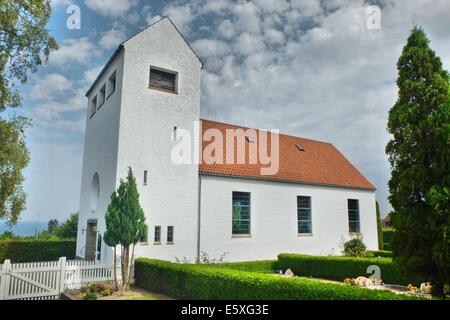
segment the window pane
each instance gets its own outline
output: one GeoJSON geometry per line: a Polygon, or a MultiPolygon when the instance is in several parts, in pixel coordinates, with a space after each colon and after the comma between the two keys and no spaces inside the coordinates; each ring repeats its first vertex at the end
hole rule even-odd
{"type": "Polygon", "coordinates": [[[155,234],[154,241],[156,242],[160,242],[161,231],[161,227],[159,226],[155,226],[155,234]]]}
{"type": "Polygon", "coordinates": [[[251,221],[250,219],[251,215],[250,210],[250,193],[242,192],[233,192],[232,197],[232,234],[250,234],[250,225],[251,221]]]}
{"type": "Polygon", "coordinates": [[[312,231],[311,222],[306,222],[300,221],[299,224],[299,233],[312,233],[312,231]]]}
{"type": "Polygon", "coordinates": [[[299,234],[304,233],[312,233],[311,212],[311,197],[303,196],[298,196],[297,199],[297,205],[298,227],[298,232],[299,234]]]}
{"type": "Polygon", "coordinates": [[[348,199],[348,212],[349,228],[349,232],[353,232],[358,233],[360,232],[360,223],[359,204],[359,200],[353,199],[348,199]]]}
{"type": "Polygon", "coordinates": [[[167,242],[173,242],[173,226],[168,226],[167,233],[167,242]]]}
{"type": "Polygon", "coordinates": [[[158,87],[172,91],[175,91],[176,74],[174,73],[167,72],[152,68],[150,70],[150,86],[158,87]]]}

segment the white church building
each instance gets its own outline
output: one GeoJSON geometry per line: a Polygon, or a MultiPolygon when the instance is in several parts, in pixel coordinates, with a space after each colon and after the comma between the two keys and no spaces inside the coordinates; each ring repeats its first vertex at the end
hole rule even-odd
{"type": "Polygon", "coordinates": [[[298,253],[319,255],[340,254],[342,241],[360,234],[368,249],[377,249],[377,232],[375,188],[332,144],[308,139],[200,119],[200,83],[202,63],[169,18],[164,18],[120,44],[86,94],[88,100],[76,255],[81,258],[111,261],[113,251],[101,240],[106,228],[104,217],[112,192],[118,187],[120,179],[126,178],[128,167],[132,168],[137,180],[140,202],[146,216],[148,235],[136,248],[135,256],[168,260],[183,259],[194,261],[205,253],[212,259],[225,255],[225,261],[275,259],[278,253],[298,253]],[[192,145],[192,161],[178,160],[180,154],[190,154],[187,150],[179,152],[182,145],[192,145]],[[268,146],[267,155],[252,151],[264,145],[268,146]],[[226,148],[219,152],[212,145],[219,142],[226,148]],[[237,136],[228,141],[229,132],[238,132],[242,139],[237,136]],[[211,156],[207,159],[201,159],[206,154],[211,156]]]}

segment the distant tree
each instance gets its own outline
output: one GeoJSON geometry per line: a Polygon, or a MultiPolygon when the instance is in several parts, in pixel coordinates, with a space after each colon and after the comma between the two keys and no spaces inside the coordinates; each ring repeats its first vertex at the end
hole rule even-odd
{"type": "Polygon", "coordinates": [[[49,219],[47,230],[49,234],[53,234],[52,235],[57,233],[59,226],[59,221],[56,219],[51,219],[50,221],[49,219]]]}
{"type": "Polygon", "coordinates": [[[125,181],[121,179],[118,189],[111,196],[111,201],[105,214],[106,226],[106,231],[104,235],[105,241],[109,246],[115,247],[120,244],[121,250],[122,286],[122,290],[128,290],[129,280],[130,257],[132,264],[134,259],[134,249],[136,244],[145,236],[146,230],[145,217],[144,212],[139,203],[139,195],[137,189],[136,180],[130,167],[125,181]]]}
{"type": "MultiPolygon", "coordinates": [[[[21,96],[15,84],[18,80],[25,84],[28,72],[35,72],[38,66],[46,62],[51,51],[58,48],[55,39],[50,36],[46,27],[51,13],[50,0],[1,0],[0,5],[0,113],[10,107],[14,108],[21,106],[21,96]]],[[[12,116],[10,119],[0,118],[0,219],[4,219],[10,224],[16,224],[20,214],[25,208],[26,195],[23,190],[22,184],[24,180],[22,172],[29,162],[29,154],[24,141],[25,130],[31,123],[23,117],[12,116]]]]}
{"type": "Polygon", "coordinates": [[[76,212],[70,215],[68,219],[63,222],[57,229],[55,235],[59,237],[59,238],[68,239],[73,239],[77,237],[77,233],[79,214],[80,213],[76,212]]]}
{"type": "Polygon", "coordinates": [[[379,205],[377,200],[376,202],[376,214],[377,224],[378,242],[378,249],[381,250],[383,249],[383,235],[381,223],[380,210],[379,205]]]}
{"type": "Polygon", "coordinates": [[[449,75],[442,67],[440,59],[429,47],[429,41],[421,28],[414,27],[398,61],[398,100],[389,112],[388,129],[393,136],[386,149],[392,169],[391,178],[389,182],[390,201],[394,210],[392,217],[392,225],[395,230],[392,246],[395,260],[406,273],[424,276],[433,281],[433,294],[443,295],[444,286],[450,284],[450,120],[449,75]]]}
{"type": "Polygon", "coordinates": [[[0,235],[0,240],[11,240],[18,239],[21,238],[13,233],[14,232],[9,231],[5,231],[1,234],[0,235]]]}

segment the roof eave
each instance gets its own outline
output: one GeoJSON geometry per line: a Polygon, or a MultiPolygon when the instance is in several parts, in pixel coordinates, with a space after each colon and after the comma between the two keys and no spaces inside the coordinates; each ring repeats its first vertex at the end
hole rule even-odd
{"type": "Polygon", "coordinates": [[[98,82],[104,74],[115,59],[119,54],[123,48],[123,43],[121,43],[116,49],[105,65],[102,69],[99,74],[86,93],[85,96],[88,97],[98,82]]]}
{"type": "Polygon", "coordinates": [[[359,186],[350,186],[342,185],[327,183],[322,183],[303,181],[298,180],[278,179],[276,178],[245,176],[230,174],[218,173],[206,171],[199,170],[199,175],[212,176],[226,177],[233,178],[240,178],[245,179],[265,181],[276,182],[308,185],[328,187],[338,188],[351,189],[369,191],[375,192],[376,188],[373,186],[372,188],[359,186]]]}

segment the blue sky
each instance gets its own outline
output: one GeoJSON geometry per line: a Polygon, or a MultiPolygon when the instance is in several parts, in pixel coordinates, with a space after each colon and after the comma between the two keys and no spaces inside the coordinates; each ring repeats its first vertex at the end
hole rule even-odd
{"type": "Polygon", "coordinates": [[[23,107],[19,112],[33,119],[33,127],[27,133],[27,141],[31,154],[31,162],[26,171],[25,190],[28,194],[27,209],[21,217],[25,220],[47,220],[54,217],[62,220],[78,208],[80,188],[86,105],[84,94],[104,64],[120,42],[163,16],[170,16],[205,64],[202,76],[201,117],[259,128],[278,128],[281,132],[334,143],[375,185],[383,216],[390,210],[387,198],[387,183],[390,172],[384,148],[390,137],[386,131],[387,113],[396,100],[396,62],[414,21],[424,28],[431,41],[431,45],[448,69],[450,62],[450,2],[443,0],[396,1],[330,0],[260,0],[251,1],[235,0],[154,1],[134,0],[52,0],[53,12],[48,27],[59,43],[61,49],[52,54],[48,65],[40,67],[38,72],[30,76],[28,83],[22,87],[23,107]],[[66,27],[67,7],[72,4],[79,6],[81,15],[81,30],[70,30],[66,27]],[[379,4],[381,11],[381,28],[373,30],[366,27],[368,4],[379,4]]]}

